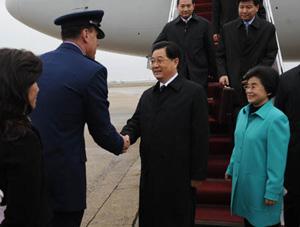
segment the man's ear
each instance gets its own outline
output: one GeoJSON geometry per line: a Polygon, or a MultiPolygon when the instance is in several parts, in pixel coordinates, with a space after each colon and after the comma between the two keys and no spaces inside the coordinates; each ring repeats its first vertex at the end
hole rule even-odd
{"type": "Polygon", "coordinates": [[[89,30],[87,28],[83,28],[85,29],[82,29],[80,35],[83,41],[86,42],[87,42],[87,41],[89,34],[89,30]]]}
{"type": "Polygon", "coordinates": [[[258,13],[260,6],[261,5],[257,4],[256,9],[256,13],[258,13]]]}
{"type": "Polygon", "coordinates": [[[174,61],[176,65],[177,68],[179,64],[179,58],[175,58],[174,61]]]}

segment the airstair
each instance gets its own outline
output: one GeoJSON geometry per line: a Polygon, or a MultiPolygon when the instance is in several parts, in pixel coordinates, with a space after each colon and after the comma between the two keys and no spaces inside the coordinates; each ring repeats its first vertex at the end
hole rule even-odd
{"type": "MultiPolygon", "coordinates": [[[[197,188],[197,205],[195,223],[199,226],[243,226],[243,220],[240,218],[231,214],[230,207],[231,181],[225,181],[224,176],[231,154],[233,147],[233,133],[231,101],[232,101],[232,90],[229,88],[222,88],[217,81],[209,83],[208,88],[209,118],[210,130],[211,134],[209,139],[210,151],[209,149],[208,174],[207,178],[199,188],[197,188]]],[[[195,13],[211,21],[212,17],[212,0],[195,0],[195,13]]],[[[269,0],[264,0],[264,4],[266,9],[268,21],[274,22],[271,8],[271,4],[269,0]]],[[[281,74],[283,71],[283,64],[280,49],[274,66],[281,74]]],[[[176,11],[176,0],[173,0],[169,18],[169,21],[173,19],[177,16],[176,11]]]]}

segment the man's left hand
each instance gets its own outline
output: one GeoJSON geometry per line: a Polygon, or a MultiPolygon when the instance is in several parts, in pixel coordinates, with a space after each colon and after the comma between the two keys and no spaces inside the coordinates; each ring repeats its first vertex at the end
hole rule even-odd
{"type": "Polygon", "coordinates": [[[121,135],[123,139],[124,143],[123,144],[123,152],[125,153],[128,149],[130,145],[130,139],[129,135],[121,135]]]}
{"type": "Polygon", "coordinates": [[[0,205],[2,201],[2,199],[4,196],[4,195],[1,189],[0,190],[0,205]]]}

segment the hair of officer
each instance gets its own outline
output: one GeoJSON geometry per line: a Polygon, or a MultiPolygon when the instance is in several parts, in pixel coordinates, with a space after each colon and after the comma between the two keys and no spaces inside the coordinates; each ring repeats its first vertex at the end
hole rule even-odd
{"type": "Polygon", "coordinates": [[[172,60],[177,58],[180,59],[181,55],[180,49],[177,44],[173,43],[175,42],[167,41],[162,41],[157,43],[156,43],[152,46],[152,50],[151,53],[152,53],[156,50],[165,48],[167,58],[172,59],[172,60]]]}
{"type": "Polygon", "coordinates": [[[237,3],[239,4],[241,2],[254,2],[252,3],[256,6],[260,4],[260,0],[238,0],[237,3]]]}
{"type": "Polygon", "coordinates": [[[42,61],[30,51],[4,48],[0,50],[0,140],[10,141],[18,138],[24,135],[29,124],[27,116],[31,111],[32,109],[28,99],[29,88],[36,82],[42,71],[42,61]]]}
{"type": "Polygon", "coordinates": [[[72,25],[74,26],[69,26],[65,27],[63,26],[61,30],[61,36],[62,40],[75,39],[79,38],[81,31],[86,28],[88,29],[92,29],[93,25],[86,25],[82,26],[76,25],[72,25]]]}
{"type": "Polygon", "coordinates": [[[257,66],[253,68],[252,68],[244,75],[243,80],[247,80],[246,81],[253,77],[254,77],[258,78],[261,82],[264,88],[267,93],[270,93],[270,95],[268,95],[269,99],[270,99],[276,95],[277,90],[279,83],[279,75],[277,71],[271,67],[265,66],[257,66]]]}
{"type": "MultiPolygon", "coordinates": [[[[180,1],[181,0],[177,0],[177,7],[179,5],[180,1]]],[[[192,3],[195,4],[195,0],[192,0],[192,3]]]]}

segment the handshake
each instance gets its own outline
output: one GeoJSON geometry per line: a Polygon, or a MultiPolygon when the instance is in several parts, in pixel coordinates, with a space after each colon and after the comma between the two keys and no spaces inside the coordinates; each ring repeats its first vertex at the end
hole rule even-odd
{"type": "Polygon", "coordinates": [[[130,137],[127,135],[121,135],[121,137],[122,137],[124,142],[123,145],[123,153],[127,152],[128,149],[130,145],[130,137]]]}
{"type": "Polygon", "coordinates": [[[4,196],[4,195],[1,189],[0,190],[0,205],[2,201],[2,199],[4,196]]]}

